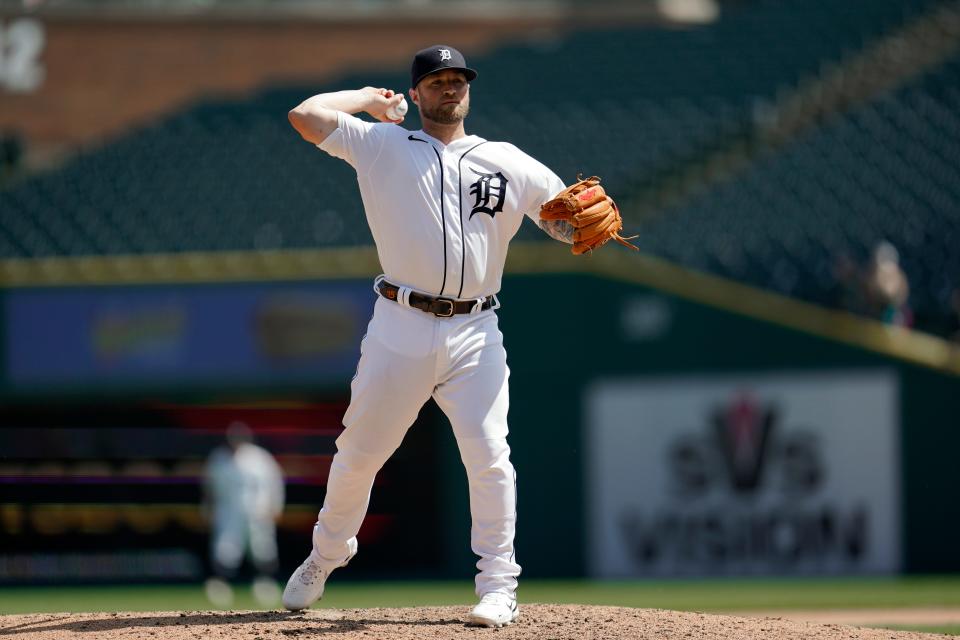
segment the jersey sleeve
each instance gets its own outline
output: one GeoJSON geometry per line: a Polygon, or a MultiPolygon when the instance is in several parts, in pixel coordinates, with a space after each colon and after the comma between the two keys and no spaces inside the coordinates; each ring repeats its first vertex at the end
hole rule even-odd
{"type": "Polygon", "coordinates": [[[554,172],[544,165],[528,156],[531,168],[529,176],[528,186],[524,195],[523,211],[534,223],[539,223],[539,216],[540,206],[567,187],[554,172]]]}
{"type": "Polygon", "coordinates": [[[363,173],[369,170],[378,157],[385,135],[385,125],[378,123],[371,123],[344,112],[338,112],[338,127],[323,141],[317,147],[335,157],[345,160],[359,173],[363,173]]]}

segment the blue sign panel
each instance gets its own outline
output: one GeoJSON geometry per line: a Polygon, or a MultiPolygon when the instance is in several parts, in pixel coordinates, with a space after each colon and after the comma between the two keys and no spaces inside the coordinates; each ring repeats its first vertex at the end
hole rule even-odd
{"type": "Polygon", "coordinates": [[[7,379],[14,388],[41,389],[48,386],[141,386],[249,384],[265,385],[338,381],[353,374],[359,353],[359,343],[376,298],[368,281],[335,282],[71,288],[11,290],[5,297],[7,379]]]}

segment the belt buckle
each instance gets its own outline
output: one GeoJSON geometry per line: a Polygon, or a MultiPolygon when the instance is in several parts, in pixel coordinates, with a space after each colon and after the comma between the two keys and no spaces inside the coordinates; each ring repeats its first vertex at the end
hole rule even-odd
{"type": "Polygon", "coordinates": [[[454,316],[454,301],[451,299],[438,297],[434,299],[434,303],[444,303],[449,305],[449,311],[446,313],[442,313],[437,311],[433,311],[433,314],[438,317],[448,318],[454,316]]]}

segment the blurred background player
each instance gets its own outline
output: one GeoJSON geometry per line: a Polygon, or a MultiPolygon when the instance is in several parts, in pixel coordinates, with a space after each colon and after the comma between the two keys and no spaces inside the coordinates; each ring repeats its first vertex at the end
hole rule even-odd
{"type": "Polygon", "coordinates": [[[272,606],[279,601],[279,589],[273,577],[277,568],[276,521],[284,509],[285,493],[283,474],[273,456],[265,449],[253,443],[253,432],[244,422],[232,422],[226,432],[226,444],[215,449],[208,458],[205,474],[204,508],[211,525],[210,551],[213,576],[205,583],[207,598],[216,606],[225,607],[233,602],[233,592],[228,580],[235,578],[244,560],[248,555],[256,573],[253,585],[253,596],[262,606],[272,606]]]}

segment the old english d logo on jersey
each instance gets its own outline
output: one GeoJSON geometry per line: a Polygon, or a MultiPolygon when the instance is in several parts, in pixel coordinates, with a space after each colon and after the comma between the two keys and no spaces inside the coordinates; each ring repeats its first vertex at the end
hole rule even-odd
{"type": "Polygon", "coordinates": [[[753,398],[743,395],[730,404],[716,411],[713,422],[720,444],[720,450],[729,472],[732,486],[736,492],[751,492],[759,486],[764,465],[767,444],[776,414],[773,409],[761,408],[753,398]]]}
{"type": "Polygon", "coordinates": [[[479,176],[478,180],[471,185],[469,193],[477,198],[467,219],[471,219],[475,213],[486,213],[493,218],[496,213],[502,213],[508,180],[501,172],[491,173],[483,173],[471,168],[473,172],[479,176]]]}

